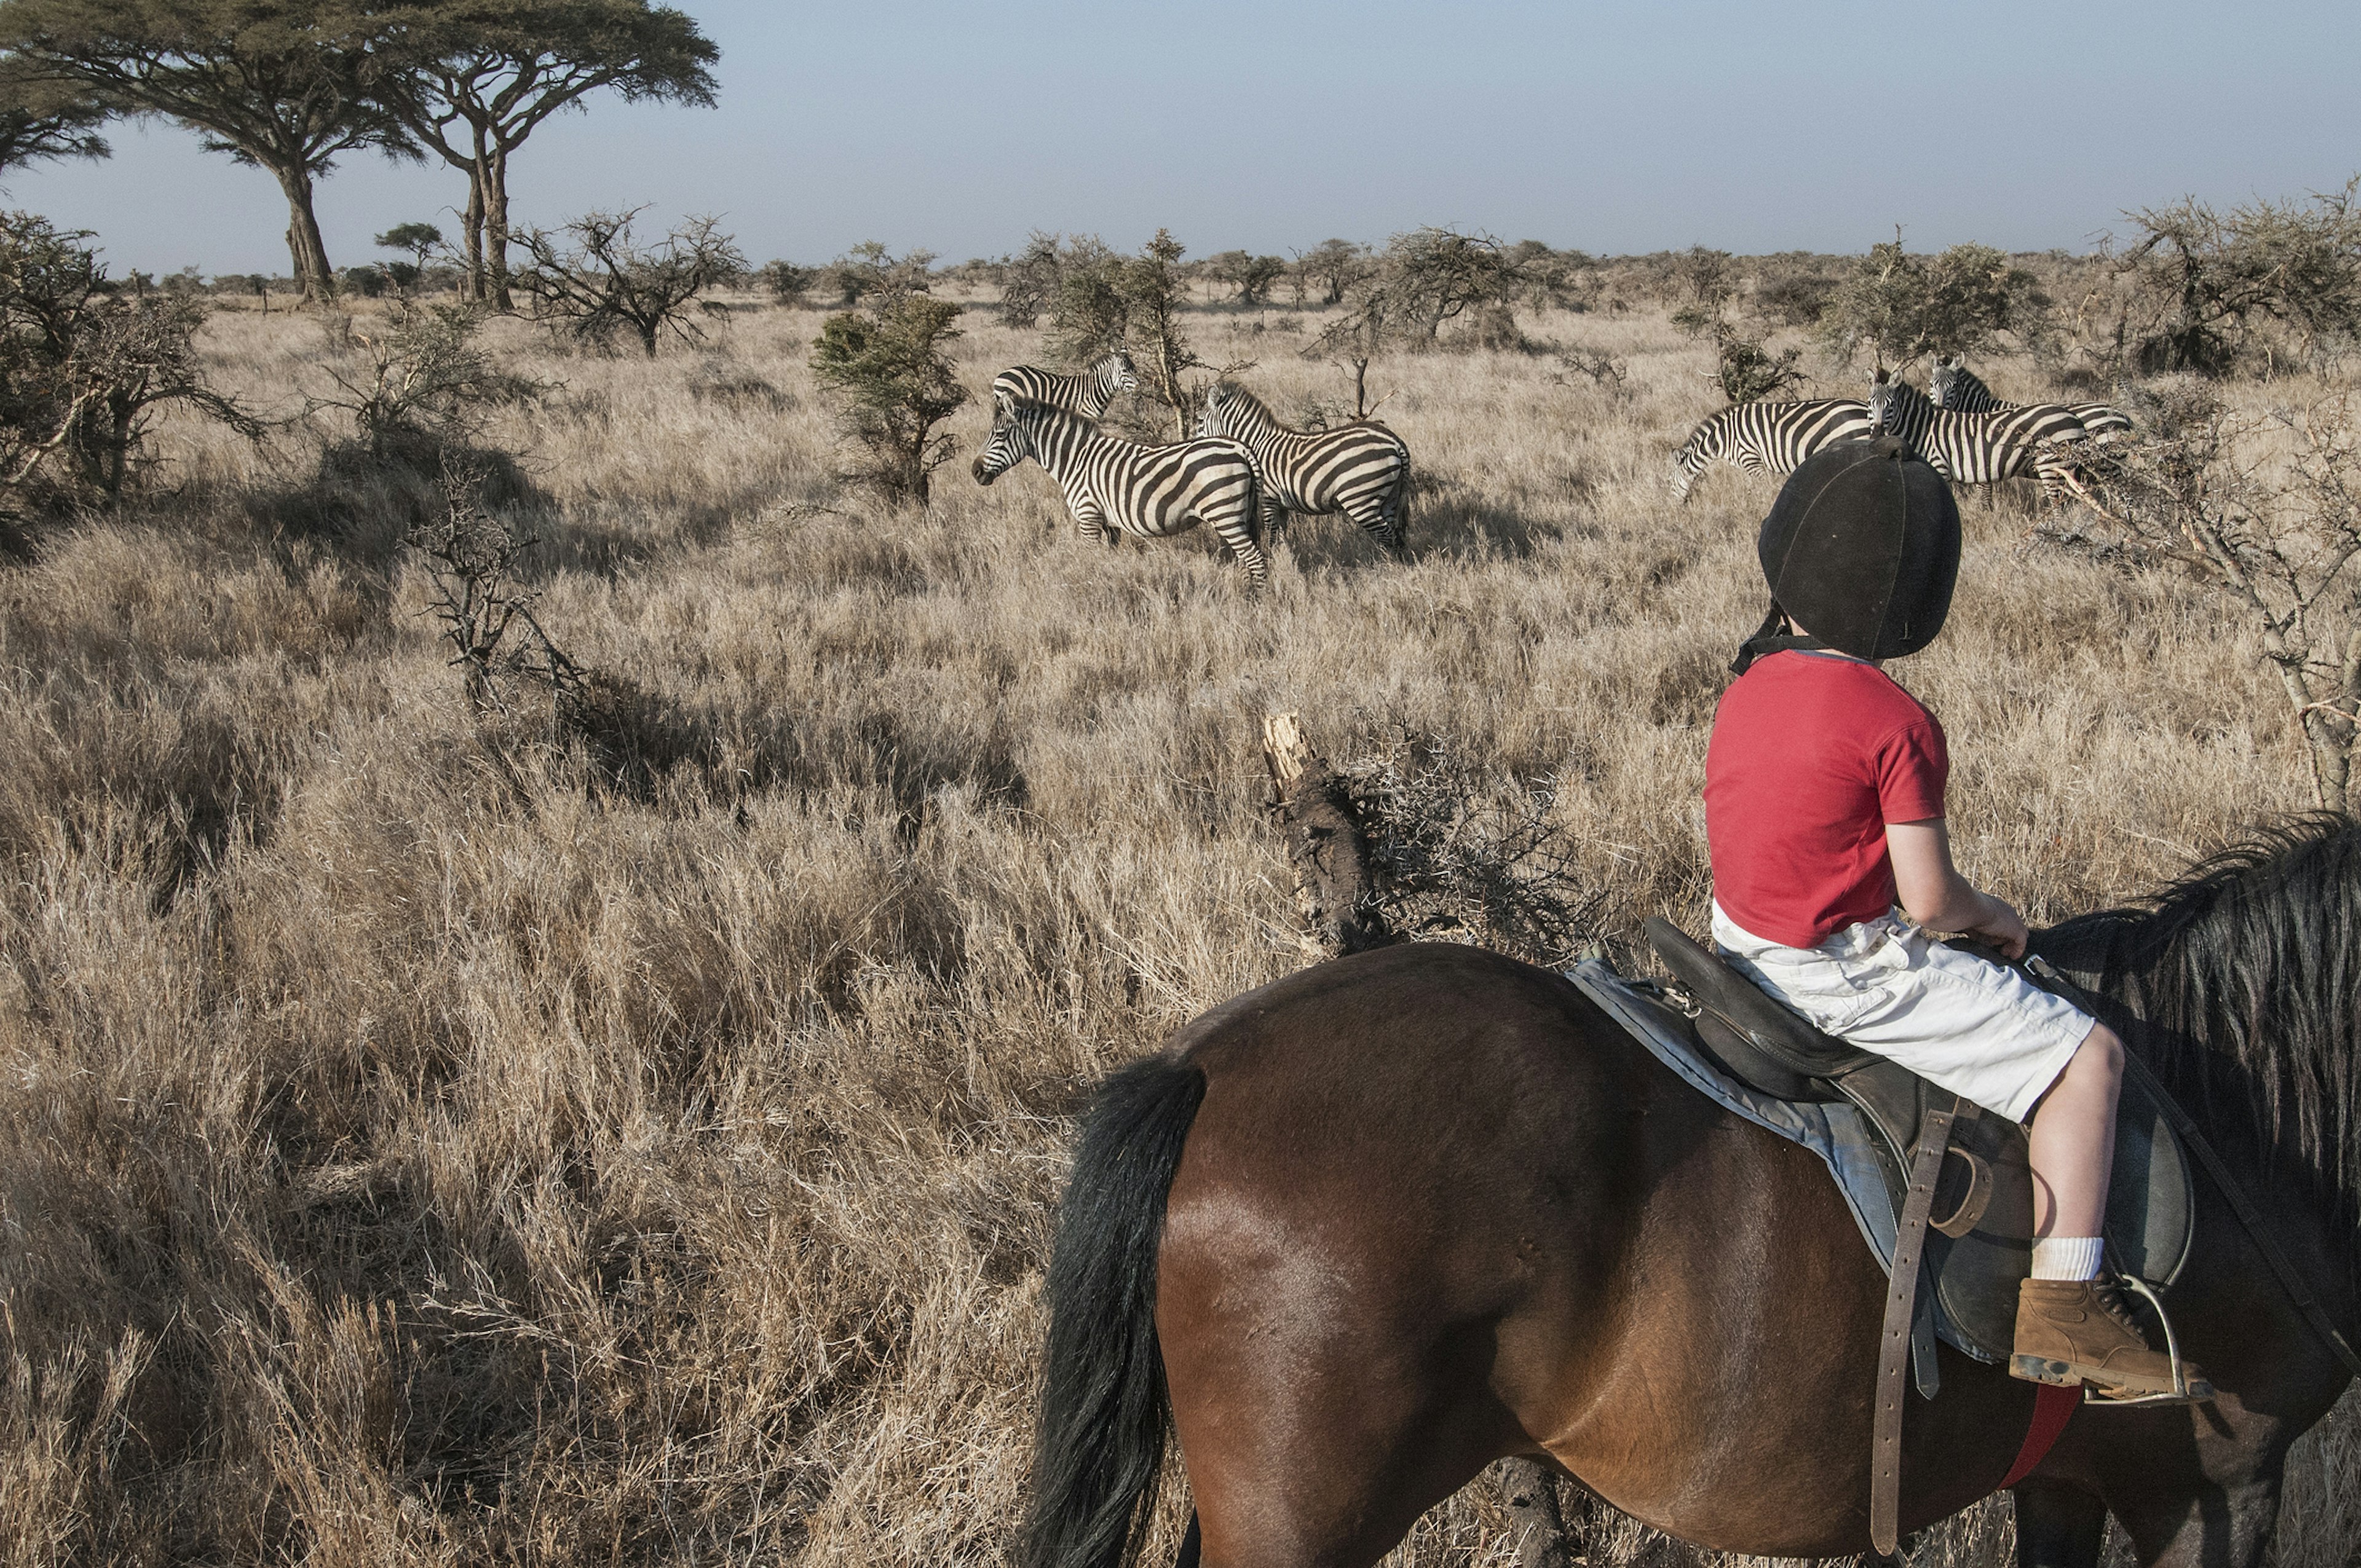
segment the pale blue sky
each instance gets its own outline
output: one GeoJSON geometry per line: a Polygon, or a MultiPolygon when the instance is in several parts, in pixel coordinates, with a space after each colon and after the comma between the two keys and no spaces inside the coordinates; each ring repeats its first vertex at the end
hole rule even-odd
{"type": "MultiPolygon", "coordinates": [[[[680,0],[722,49],[720,108],[688,112],[599,101],[538,131],[511,173],[520,222],[553,223],[588,207],[656,203],[655,216],[718,212],[751,257],[823,260],[868,237],[957,258],[1010,251],[1034,228],[1093,231],[1126,248],[1166,224],[1198,255],[1232,247],[1283,252],[1334,235],[1367,240],[1430,222],[1613,253],[1707,243],[1737,251],[1861,249],[1901,223],[1913,249],[1973,239],[2017,249],[2085,247],[2128,208],[2195,194],[2224,203],[2335,187],[2361,167],[2361,8],[2351,5],[2017,4],[1938,6],[1709,3],[1236,4],[764,4],[752,0],[680,0]]],[[[111,162],[42,168],[13,176],[5,200],[98,233],[115,269],[287,271],[284,206],[269,176],[200,152],[186,132],[157,123],[115,127],[111,162]]],[[[340,265],[371,258],[368,235],[404,219],[452,222],[464,185],[454,170],[346,158],[319,194],[331,256],[340,265]]]]}

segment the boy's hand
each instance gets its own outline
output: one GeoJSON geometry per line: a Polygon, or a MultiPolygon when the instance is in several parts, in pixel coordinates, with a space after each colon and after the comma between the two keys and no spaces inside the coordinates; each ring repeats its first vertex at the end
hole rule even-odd
{"type": "Polygon", "coordinates": [[[2021,959],[2026,949],[2029,933],[2022,916],[2007,901],[1984,893],[1982,897],[1987,908],[1984,917],[1965,928],[1967,934],[1987,938],[2011,960],[2021,959]]]}

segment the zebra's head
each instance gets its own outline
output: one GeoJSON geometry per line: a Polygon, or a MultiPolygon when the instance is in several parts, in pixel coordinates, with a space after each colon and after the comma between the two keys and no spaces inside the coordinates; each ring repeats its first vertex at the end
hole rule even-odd
{"type": "Polygon", "coordinates": [[[1100,382],[1109,389],[1111,394],[1133,394],[1140,389],[1133,358],[1127,350],[1116,349],[1102,358],[1096,367],[1100,382]]]}
{"type": "Polygon", "coordinates": [[[994,398],[994,422],[988,440],[972,466],[972,472],[979,485],[988,487],[1000,476],[1032,454],[1029,429],[1019,414],[1017,402],[1003,394],[994,398]]]}
{"type": "Polygon", "coordinates": [[[1920,440],[1935,422],[1936,411],[1925,393],[1903,379],[1899,374],[1881,367],[1874,371],[1869,400],[1872,425],[1871,435],[1894,434],[1911,444],[1920,440]]]}
{"type": "Polygon", "coordinates": [[[1702,428],[1688,438],[1674,455],[1671,480],[1676,501],[1686,503],[1692,487],[1707,466],[1710,459],[1702,439],[1704,433],[1702,428]]]}
{"type": "Polygon", "coordinates": [[[1894,411],[1895,389],[1900,383],[1883,366],[1874,369],[1869,400],[1873,433],[1887,431],[1891,422],[1889,416],[1894,411]]]}
{"type": "Polygon", "coordinates": [[[1938,408],[1955,408],[1957,392],[1964,389],[1959,382],[1964,372],[1964,356],[1955,356],[1948,359],[1938,356],[1935,361],[1930,375],[1929,400],[1938,408]]]}

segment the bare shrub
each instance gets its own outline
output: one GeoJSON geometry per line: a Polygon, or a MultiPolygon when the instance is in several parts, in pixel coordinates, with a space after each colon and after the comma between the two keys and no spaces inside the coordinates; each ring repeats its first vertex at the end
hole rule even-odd
{"type": "Polygon", "coordinates": [[[2315,801],[2330,810],[2348,808],[2356,733],[2361,733],[2361,436],[2350,393],[2325,398],[2307,408],[2244,415],[2229,409],[2201,382],[2169,388],[2149,414],[2153,439],[2110,452],[2103,466],[2090,466],[2076,483],[2089,507],[2070,527],[2049,529],[2048,537],[2125,565],[2176,563],[2241,609],[2257,637],[2307,749],[2315,801]]]}
{"type": "Polygon", "coordinates": [[[507,515],[487,509],[482,494],[487,476],[478,468],[452,464],[442,476],[445,502],[440,516],[412,530],[404,541],[424,565],[433,592],[425,612],[442,624],[441,639],[452,648],[451,663],[461,671],[467,706],[479,719],[507,711],[514,687],[522,681],[562,699],[581,690],[586,672],[554,641],[533,612],[540,594],[519,575],[522,563],[542,542],[507,515]]]}
{"type": "Polygon", "coordinates": [[[632,232],[641,207],[619,213],[588,212],[553,233],[535,228],[521,236],[532,263],[511,278],[512,286],[532,300],[537,315],[561,322],[577,341],[601,345],[628,329],[652,358],[666,332],[684,343],[700,342],[704,334],[688,308],[702,292],[746,270],[745,258],[711,217],[692,217],[654,246],[641,247],[632,232]]]}
{"type": "Polygon", "coordinates": [[[22,500],[96,495],[112,500],[140,466],[155,411],[169,404],[192,408],[252,439],[262,434],[261,424],[239,404],[214,390],[199,363],[193,342],[206,309],[192,294],[157,294],[126,300],[113,293],[85,233],[60,230],[34,214],[0,214],[0,491],[22,500]]]}
{"type": "Polygon", "coordinates": [[[1405,935],[1469,942],[1548,966],[1568,963],[1595,938],[1604,895],[1578,882],[1577,857],[1553,817],[1557,787],[1552,779],[1503,779],[1476,750],[1455,737],[1395,724],[1381,734],[1373,751],[1340,768],[1367,840],[1376,885],[1375,906],[1386,927],[1405,935]]]}
{"type": "Polygon", "coordinates": [[[1573,385],[1571,378],[1577,375],[1586,378],[1593,387],[1614,395],[1626,393],[1630,368],[1628,360],[1605,353],[1576,348],[1554,356],[1560,371],[1552,379],[1561,385],[1573,385]]]}
{"type": "Polygon", "coordinates": [[[335,409],[352,417],[361,449],[372,461],[401,463],[427,471],[439,466],[448,447],[471,442],[490,410],[539,399],[551,389],[545,383],[499,369],[477,340],[487,309],[473,303],[426,307],[403,300],[381,327],[365,332],[341,318],[365,367],[359,376],[330,369],[338,394],[311,400],[309,412],[335,409]]]}

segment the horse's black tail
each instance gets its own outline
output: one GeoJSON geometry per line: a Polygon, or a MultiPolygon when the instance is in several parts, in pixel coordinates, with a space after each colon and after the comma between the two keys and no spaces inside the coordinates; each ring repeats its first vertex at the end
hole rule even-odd
{"type": "Polygon", "coordinates": [[[1045,1384],[1030,1481],[1031,1496],[1016,1560],[1022,1568],[1118,1568],[1132,1556],[1152,1514],[1169,1430],[1169,1399],[1154,1321],[1157,1263],[1169,1189],[1204,1089],[1203,1073],[1193,1065],[1162,1055],[1122,1069],[1103,1086],[1087,1120],[1062,1209],[1047,1281],[1050,1314],[1045,1384]]]}

